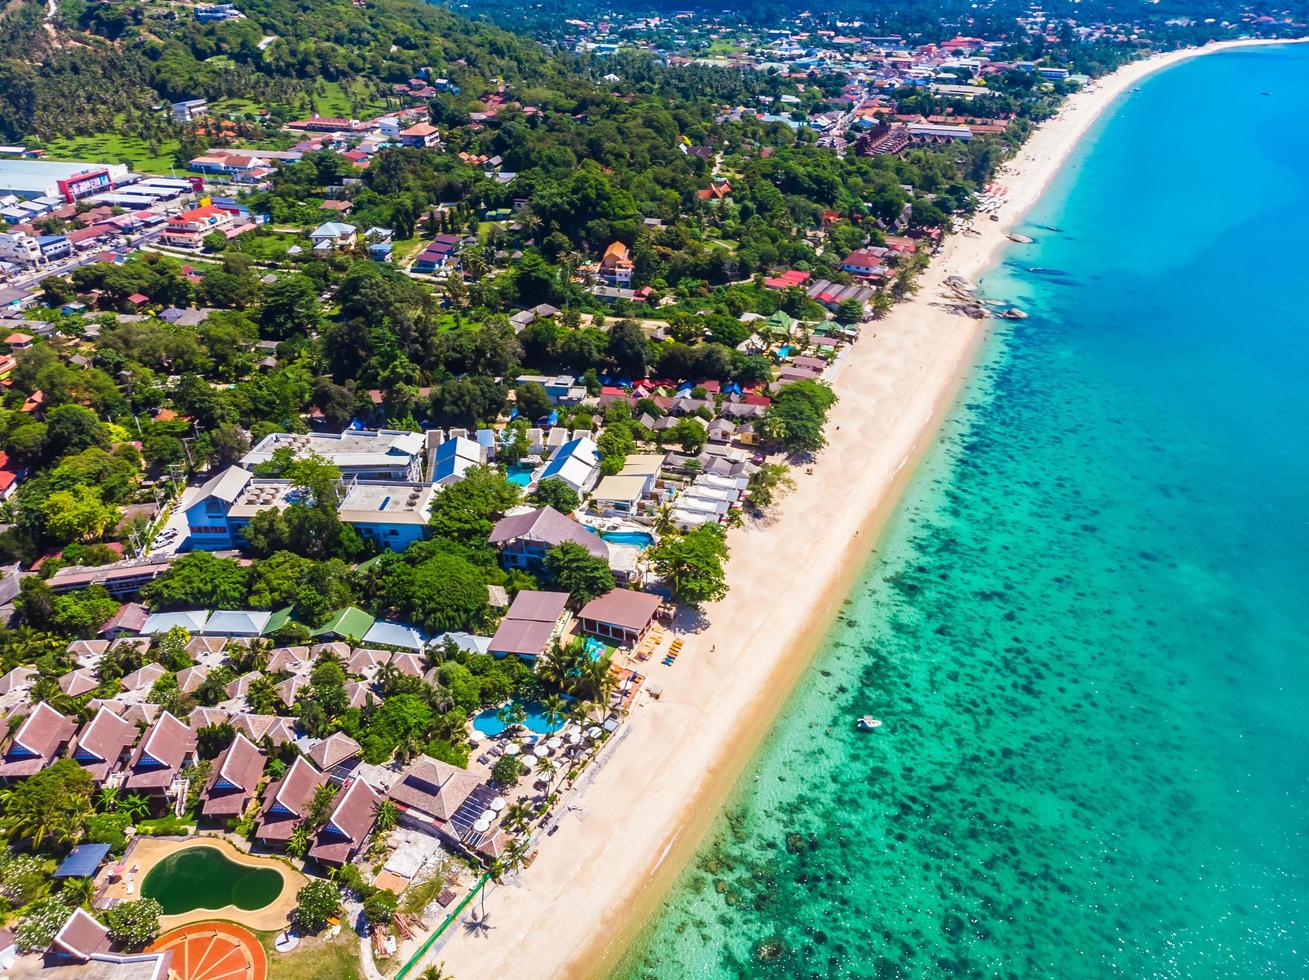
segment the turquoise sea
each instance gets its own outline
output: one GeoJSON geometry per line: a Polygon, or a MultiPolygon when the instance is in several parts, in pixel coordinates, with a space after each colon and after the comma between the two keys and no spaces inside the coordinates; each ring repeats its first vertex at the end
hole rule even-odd
{"type": "Polygon", "coordinates": [[[1105,115],[1022,229],[1039,241],[1012,249],[983,287],[1033,314],[997,333],[816,660],[665,906],[615,971],[625,977],[1303,977],[1309,975],[1309,350],[1309,243],[1309,129],[1301,120],[1309,48],[1243,50],[1194,59],[1152,77],[1105,115]],[[867,712],[886,722],[875,734],[857,734],[852,721],[867,712]]]}

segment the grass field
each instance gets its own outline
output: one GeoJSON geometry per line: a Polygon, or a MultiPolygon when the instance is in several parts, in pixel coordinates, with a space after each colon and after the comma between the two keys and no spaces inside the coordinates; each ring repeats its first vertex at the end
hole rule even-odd
{"type": "MultiPolygon", "coordinates": [[[[54,138],[39,144],[45,149],[45,159],[56,161],[71,160],[117,164],[126,162],[136,172],[168,175],[174,164],[173,154],[178,144],[176,140],[167,140],[160,142],[156,151],[142,138],[112,132],[107,132],[82,136],[54,138]]],[[[28,145],[37,145],[38,141],[31,141],[28,145]]]]}
{"type": "Polygon", "coordinates": [[[363,114],[371,116],[385,112],[388,106],[382,101],[372,97],[367,85],[358,79],[347,84],[333,81],[324,83],[325,93],[313,98],[318,114],[325,117],[352,117],[352,102],[359,101],[363,103],[363,114]]]}
{"type": "Polygon", "coordinates": [[[272,946],[277,933],[255,932],[268,955],[269,980],[357,980],[361,976],[358,958],[358,937],[345,927],[333,941],[309,937],[303,938],[298,948],[289,954],[277,953],[272,946]]]}

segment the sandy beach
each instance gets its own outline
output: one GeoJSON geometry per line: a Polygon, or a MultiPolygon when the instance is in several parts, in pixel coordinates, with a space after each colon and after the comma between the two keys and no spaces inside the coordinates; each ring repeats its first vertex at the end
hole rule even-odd
{"type": "Polygon", "coordinates": [[[940,309],[943,280],[954,275],[975,282],[1010,243],[1004,234],[1035,203],[1088,128],[1113,101],[1155,70],[1245,41],[1162,54],[1126,67],[1070,98],[994,179],[1008,194],[996,220],[974,219],[975,234],[952,234],[921,279],[918,294],[882,320],[868,325],[834,379],[840,397],[828,428],[829,443],[810,473],[796,472],[797,487],[765,525],[731,531],[730,595],[706,610],[707,629],[685,636],[685,653],[671,669],[651,660],[649,678],[664,689],[659,701],[642,696],[612,754],[566,813],[530,868],[486,893],[486,929],[469,930],[454,923],[423,965],[441,961],[458,978],[594,976],[611,969],[696,847],[833,619],[923,449],[929,444],[994,321],[975,321],[940,309]]]}

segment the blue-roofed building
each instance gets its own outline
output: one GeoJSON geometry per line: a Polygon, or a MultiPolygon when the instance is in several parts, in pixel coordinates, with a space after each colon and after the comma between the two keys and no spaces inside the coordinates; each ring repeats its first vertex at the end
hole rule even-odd
{"type": "Polygon", "coordinates": [[[110,845],[101,843],[90,843],[76,846],[53,873],[54,878],[86,878],[93,877],[109,853],[110,845]]]}
{"type": "Polygon", "coordinates": [[[390,621],[377,620],[361,639],[364,644],[370,646],[381,646],[412,650],[420,652],[427,647],[428,638],[417,629],[390,621]]]}
{"type": "Polygon", "coordinates": [[[538,485],[542,480],[554,478],[560,479],[580,494],[589,491],[598,477],[600,470],[598,445],[588,437],[581,436],[564,443],[534,477],[538,485]]]}
{"type": "Polygon", "coordinates": [[[482,450],[478,443],[461,436],[447,440],[439,445],[434,454],[431,482],[438,486],[445,487],[462,479],[468,470],[483,463],[482,450]]]}
{"type": "Polygon", "coordinates": [[[478,429],[475,434],[475,439],[482,452],[483,458],[488,462],[493,462],[496,454],[496,432],[492,429],[478,429]]]}

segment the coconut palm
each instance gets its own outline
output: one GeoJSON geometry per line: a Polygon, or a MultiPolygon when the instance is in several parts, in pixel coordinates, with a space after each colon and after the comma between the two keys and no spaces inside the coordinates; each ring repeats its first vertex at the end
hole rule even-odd
{"type": "Polygon", "coordinates": [[[374,814],[377,832],[386,833],[394,829],[398,820],[399,812],[395,803],[389,800],[381,800],[374,806],[374,814]]]}
{"type": "Polygon", "coordinates": [[[564,718],[568,703],[559,694],[551,694],[543,699],[542,704],[544,717],[552,730],[556,729],[564,718]]]}
{"type": "Polygon", "coordinates": [[[96,797],[96,803],[97,809],[101,812],[107,813],[115,811],[119,802],[120,788],[107,786],[99,790],[96,797]]]}
{"type": "Polygon", "coordinates": [[[453,974],[449,974],[444,971],[444,961],[440,964],[431,966],[420,974],[419,980],[454,980],[453,974]]]}
{"type": "Polygon", "coordinates": [[[134,823],[146,817],[151,812],[151,805],[149,800],[140,794],[134,793],[120,800],[118,804],[120,811],[126,813],[134,823]]]}
{"type": "Polygon", "coordinates": [[[516,800],[505,808],[504,824],[514,827],[523,827],[531,816],[530,806],[522,800],[516,800]]]}
{"type": "Polygon", "coordinates": [[[286,852],[294,857],[304,857],[311,844],[311,838],[309,830],[305,825],[301,824],[295,828],[286,845],[286,852]]]}
{"type": "Polygon", "coordinates": [[[661,538],[676,533],[677,526],[673,518],[673,508],[671,504],[664,504],[658,509],[651,527],[654,534],[661,538]]]}
{"type": "Polygon", "coordinates": [[[395,758],[402,763],[407,763],[411,761],[423,752],[425,746],[423,741],[411,733],[404,736],[395,750],[395,758]]]}

